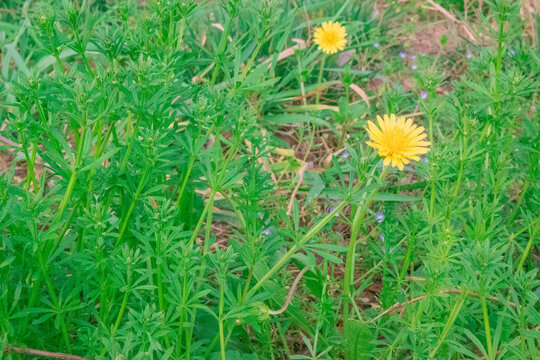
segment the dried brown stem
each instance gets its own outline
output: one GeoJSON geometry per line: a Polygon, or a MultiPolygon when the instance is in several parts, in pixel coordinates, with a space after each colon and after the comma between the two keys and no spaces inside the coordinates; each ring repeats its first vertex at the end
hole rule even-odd
{"type": "Polygon", "coordinates": [[[290,303],[292,298],[292,296],[299,282],[305,273],[308,269],[309,268],[305,267],[300,272],[295,279],[289,290],[285,303],[281,309],[277,310],[271,310],[268,312],[272,315],[277,315],[282,313],[286,310],[290,303]]]}
{"type": "Polygon", "coordinates": [[[45,351],[36,349],[16,347],[7,346],[2,350],[6,353],[18,353],[22,354],[35,355],[48,358],[60,359],[69,360],[87,360],[87,358],[82,357],[74,355],[63,353],[45,351]]]}
{"type": "Polygon", "coordinates": [[[304,162],[304,164],[300,169],[298,175],[299,175],[299,179],[297,184],[292,194],[291,193],[291,197],[286,214],[287,214],[288,217],[291,213],[294,202],[295,197],[297,192],[298,192],[300,185],[302,184],[304,172],[307,168],[308,164],[304,162]]]}

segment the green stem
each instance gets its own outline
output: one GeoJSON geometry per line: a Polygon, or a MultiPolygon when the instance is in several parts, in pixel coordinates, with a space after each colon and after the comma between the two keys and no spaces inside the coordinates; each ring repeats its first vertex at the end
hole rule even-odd
{"type": "Polygon", "coordinates": [[[62,72],[63,73],[65,73],[65,69],[60,58],[58,53],[54,53],[56,54],[54,55],[56,60],[56,62],[59,68],[62,72]]]}
{"type": "Polygon", "coordinates": [[[223,58],[226,46],[232,27],[234,17],[236,13],[236,9],[238,4],[238,0],[236,0],[232,5],[229,15],[230,14],[225,30],[222,35],[219,46],[216,59],[213,75],[212,76],[210,85],[213,86],[217,79],[223,58]]]}
{"type": "Polygon", "coordinates": [[[240,82],[243,82],[249,71],[253,65],[264,42],[264,39],[260,39],[257,44],[257,46],[245,67],[241,75],[240,82]]]}
{"type": "Polygon", "coordinates": [[[274,276],[276,272],[280,270],[290,259],[295,253],[299,250],[314,236],[329,222],[330,222],[339,211],[344,208],[348,201],[345,200],[336,206],[334,210],[328,214],[309,230],[298,242],[293,245],[290,249],[251,289],[248,293],[247,298],[252,297],[261,286],[268,280],[274,276]]]}
{"type": "Polygon", "coordinates": [[[80,55],[87,70],[92,77],[93,78],[95,78],[95,74],[89,63],[85,53],[86,47],[87,46],[83,46],[81,41],[79,35],[78,29],[73,29],[77,46],[79,51],[79,55],[80,55]]]}
{"type": "Polygon", "coordinates": [[[156,249],[156,254],[158,258],[156,261],[156,266],[157,268],[156,273],[157,281],[158,301],[159,311],[163,313],[162,324],[162,328],[165,333],[165,345],[170,349],[170,343],[168,335],[166,330],[165,309],[165,302],[163,286],[163,260],[160,237],[157,231],[155,233],[156,249]]]}
{"type": "Polygon", "coordinates": [[[55,223],[59,221],[60,220],[62,216],[68,201],[69,201],[72,192],[76,181],[78,171],[77,169],[73,169],[70,178],[66,192],[59,206],[55,219],[55,223]]]}
{"type": "Polygon", "coordinates": [[[485,295],[482,295],[480,298],[481,303],[485,330],[486,336],[486,340],[489,360],[494,360],[493,353],[490,326],[489,321],[488,312],[485,295]]]}
{"type": "Polygon", "coordinates": [[[178,208],[180,206],[181,200],[187,184],[191,172],[195,161],[195,155],[191,154],[187,170],[182,183],[179,193],[176,203],[176,207],[178,208]]]}
{"type": "MultiPolygon", "coordinates": [[[[130,154],[132,150],[133,145],[138,134],[139,124],[139,117],[137,117],[137,121],[135,123],[133,131],[132,129],[133,134],[129,140],[128,146],[122,162],[120,168],[120,173],[123,173],[126,169],[130,154]]],[[[128,129],[126,129],[126,136],[128,136],[127,131],[129,131],[129,127],[131,123],[131,117],[132,119],[131,113],[128,113],[128,129]]]]}
{"type": "Polygon", "coordinates": [[[463,132],[461,148],[460,157],[460,164],[457,178],[454,189],[454,197],[456,197],[459,193],[460,188],[464,170],[465,160],[468,150],[468,132],[469,134],[468,120],[464,121],[463,128],[464,126],[463,132]]]}
{"type": "Polygon", "coordinates": [[[404,279],[406,275],[407,271],[408,268],[412,258],[415,247],[416,242],[414,237],[411,237],[408,246],[405,260],[404,261],[401,272],[400,273],[399,280],[400,284],[404,279]]]}
{"type": "MultiPolygon", "coordinates": [[[[127,279],[126,290],[124,294],[122,302],[121,307],[117,316],[115,323],[111,332],[110,338],[113,339],[120,324],[126,307],[129,296],[129,295],[131,288],[131,266],[132,265],[128,264],[127,279]]],[[[102,356],[106,353],[106,348],[103,348],[101,352],[101,356],[102,356]]]]}
{"type": "Polygon", "coordinates": [[[37,193],[39,186],[39,185],[35,177],[35,163],[37,151],[37,142],[38,141],[34,142],[30,162],[29,159],[29,155],[27,150],[25,147],[24,151],[27,162],[28,168],[28,173],[25,185],[26,190],[29,190],[30,186],[30,182],[31,184],[33,181],[34,187],[34,193],[37,193]]]}
{"type": "Polygon", "coordinates": [[[496,71],[496,78],[494,99],[495,101],[495,112],[498,116],[500,105],[500,75],[502,68],[502,45],[504,33],[504,26],[505,20],[502,18],[499,24],[498,42],[497,46],[496,71]]]}
{"type": "Polygon", "coordinates": [[[64,341],[68,352],[71,352],[71,347],[67,328],[61,308],[61,305],[57,296],[53,285],[50,279],[47,268],[44,261],[41,249],[40,250],[38,245],[38,250],[37,252],[39,265],[43,276],[45,280],[50,295],[54,305],[57,308],[59,321],[64,341]]]}
{"type": "Polygon", "coordinates": [[[104,250],[102,247],[99,252],[99,267],[100,289],[100,313],[102,321],[108,321],[108,308],[109,310],[108,302],[106,294],[107,284],[105,273],[106,269],[106,265],[104,263],[104,250]]]}
{"type": "Polygon", "coordinates": [[[70,177],[69,183],[63,198],[59,206],[56,216],[54,220],[55,223],[61,220],[63,213],[68,202],[70,198],[74,187],[76,182],[77,177],[82,160],[82,154],[84,147],[86,137],[87,127],[83,125],[83,129],[81,135],[80,140],[77,147],[77,151],[76,158],[74,162],[74,167],[70,177]]]}
{"type": "Polygon", "coordinates": [[[320,98],[320,94],[321,90],[320,90],[325,63],[326,57],[327,56],[323,55],[320,66],[318,77],[316,95],[316,103],[318,106],[320,98]]]}
{"type": "Polygon", "coordinates": [[[224,284],[222,284],[220,288],[219,312],[219,328],[220,346],[221,360],[226,360],[225,350],[226,344],[225,345],[224,330],[223,318],[224,300],[224,284]]]}
{"type": "MultiPolygon", "coordinates": [[[[358,236],[360,232],[361,225],[365,215],[365,209],[370,207],[372,201],[379,189],[375,188],[367,198],[365,206],[357,206],[351,228],[351,235],[346,256],[343,291],[343,326],[345,326],[349,319],[349,306],[351,294],[350,290],[352,281],[354,277],[353,275],[355,266],[355,252],[358,236]]],[[[385,165],[380,175],[380,182],[385,179],[388,168],[385,165]]]]}
{"type": "Polygon", "coordinates": [[[117,316],[113,329],[111,333],[111,338],[113,338],[118,328],[124,313],[129,295],[130,289],[128,288],[124,294],[120,310],[117,316]]]}
{"type": "Polygon", "coordinates": [[[214,198],[217,191],[213,189],[210,194],[210,196],[208,200],[196,226],[189,241],[189,246],[192,246],[196,239],[208,212],[209,212],[210,207],[213,207],[214,198]]]}
{"type": "Polygon", "coordinates": [[[443,330],[440,338],[435,348],[433,348],[429,355],[428,359],[433,359],[449,332],[457,318],[459,314],[461,308],[465,301],[466,295],[464,294],[455,304],[450,313],[449,317],[443,330]]]}
{"type": "Polygon", "coordinates": [[[533,244],[533,240],[536,238],[536,234],[538,230],[540,223],[540,215],[536,218],[536,223],[530,233],[530,237],[526,247],[523,253],[517,268],[516,272],[519,272],[522,268],[528,255],[529,254],[533,244]]]}
{"type": "Polygon", "coordinates": [[[123,218],[122,224],[119,233],[118,237],[116,241],[115,246],[119,245],[124,235],[127,228],[128,222],[129,224],[129,219],[133,211],[135,205],[138,200],[141,193],[146,183],[147,178],[150,171],[150,162],[151,161],[147,160],[143,173],[139,182],[135,193],[132,198],[130,205],[126,214],[123,218]]]}
{"type": "MultiPolygon", "coordinates": [[[[430,186],[431,190],[430,199],[430,205],[429,212],[430,222],[429,220],[430,226],[429,234],[430,246],[434,245],[433,244],[433,228],[435,212],[434,213],[435,199],[435,167],[432,165],[430,168],[430,186]]],[[[429,137],[432,148],[434,143],[433,140],[433,115],[431,109],[428,116],[429,126],[429,137]]]]}
{"type": "Polygon", "coordinates": [[[186,305],[188,301],[189,291],[187,282],[188,276],[187,271],[183,276],[182,299],[182,303],[180,311],[179,327],[176,346],[176,353],[178,357],[182,349],[183,333],[184,323],[186,316],[187,309],[186,305]]]}
{"type": "MultiPolygon", "coordinates": [[[[189,241],[189,247],[192,247],[196,239],[204,221],[208,214],[208,216],[203,252],[200,274],[205,274],[206,260],[205,254],[208,250],[211,221],[212,220],[213,206],[215,196],[227,172],[228,165],[237,152],[237,145],[233,144],[226,155],[223,167],[217,177],[215,184],[212,188],[209,198],[189,241]]],[[[193,331],[192,327],[186,334],[186,346],[190,345],[193,331]]],[[[192,323],[194,323],[197,315],[197,307],[193,311],[193,316],[192,323]]],[[[199,288],[201,280],[205,277],[202,275],[198,277],[199,283],[196,284],[195,288],[199,288]]],[[[186,352],[189,360],[189,352],[186,352]]]]}

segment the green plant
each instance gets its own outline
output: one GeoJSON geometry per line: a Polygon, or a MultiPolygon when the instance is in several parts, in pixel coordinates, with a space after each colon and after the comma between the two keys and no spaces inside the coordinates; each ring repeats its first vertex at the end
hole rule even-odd
{"type": "Polygon", "coordinates": [[[418,3],[397,1],[190,1],[8,1],[0,8],[0,342],[2,358],[24,359],[33,354],[88,358],[171,359],[533,359],[539,356],[538,274],[540,114],[537,110],[540,64],[538,17],[516,1],[418,3]],[[400,169],[384,165],[376,150],[368,147],[367,121],[386,114],[404,116],[425,127],[431,146],[428,154],[400,169]],[[324,55],[313,43],[313,31],[324,21],[340,22],[348,33],[344,52],[324,55]]]}

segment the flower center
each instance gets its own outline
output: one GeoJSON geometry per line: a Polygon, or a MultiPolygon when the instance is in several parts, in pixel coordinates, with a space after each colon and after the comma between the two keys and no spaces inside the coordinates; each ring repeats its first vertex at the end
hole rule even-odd
{"type": "Polygon", "coordinates": [[[338,39],[338,33],[335,31],[329,30],[331,31],[327,31],[324,37],[324,41],[329,45],[334,45],[337,43],[338,39]]]}
{"type": "Polygon", "coordinates": [[[394,154],[399,153],[403,150],[403,145],[407,137],[406,136],[405,132],[401,129],[394,129],[391,135],[388,140],[388,144],[387,144],[389,151],[390,154],[394,154]]]}

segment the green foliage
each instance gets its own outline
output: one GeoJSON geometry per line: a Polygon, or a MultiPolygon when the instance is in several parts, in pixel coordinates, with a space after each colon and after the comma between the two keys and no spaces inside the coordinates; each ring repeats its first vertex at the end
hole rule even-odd
{"type": "Polygon", "coordinates": [[[538,18],[516,0],[441,2],[438,9],[404,1],[290,1],[286,0],[176,1],[37,1],[7,0],[0,11],[0,358],[25,359],[26,348],[74,354],[94,359],[534,359],[540,357],[538,249],[540,230],[540,113],[537,109],[540,69],[538,18]],[[425,158],[407,165],[403,171],[383,167],[377,152],[365,144],[367,120],[386,113],[410,117],[425,128],[432,145],[425,158]],[[348,33],[346,49],[338,55],[324,56],[312,43],[313,28],[328,20],[341,21],[348,33]]]}

